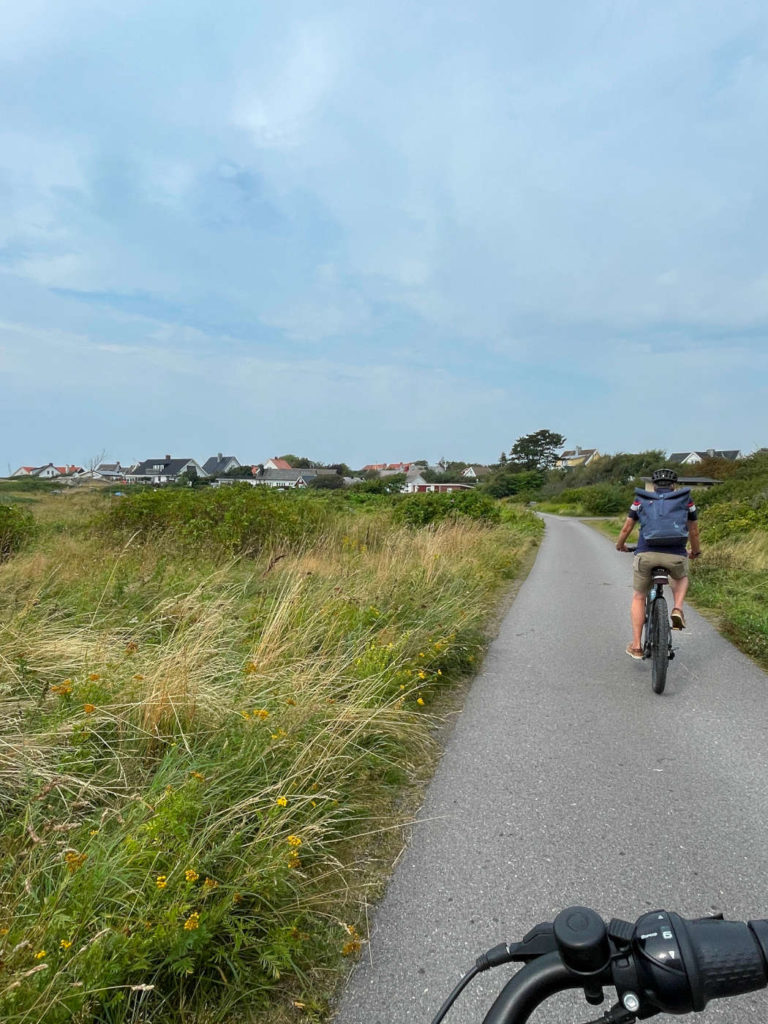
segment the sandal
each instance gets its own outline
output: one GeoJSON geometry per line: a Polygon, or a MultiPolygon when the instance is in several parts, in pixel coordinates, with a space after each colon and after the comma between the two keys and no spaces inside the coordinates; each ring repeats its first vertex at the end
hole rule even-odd
{"type": "Polygon", "coordinates": [[[637,660],[643,660],[643,648],[634,648],[631,642],[626,646],[626,652],[632,659],[637,660]]]}
{"type": "Polygon", "coordinates": [[[681,630],[685,628],[685,621],[682,609],[676,607],[673,608],[670,616],[671,620],[672,628],[677,630],[681,630]]]}

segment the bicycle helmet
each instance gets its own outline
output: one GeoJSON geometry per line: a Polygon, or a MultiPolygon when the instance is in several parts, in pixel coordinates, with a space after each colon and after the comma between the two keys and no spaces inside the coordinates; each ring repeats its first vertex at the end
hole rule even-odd
{"type": "Polygon", "coordinates": [[[652,475],[652,481],[655,483],[677,483],[678,479],[678,475],[674,470],[666,468],[661,468],[654,471],[652,475]]]}

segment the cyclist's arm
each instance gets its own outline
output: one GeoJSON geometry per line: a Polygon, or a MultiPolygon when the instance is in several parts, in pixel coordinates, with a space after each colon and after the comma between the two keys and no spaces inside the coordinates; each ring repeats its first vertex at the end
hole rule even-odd
{"type": "Polygon", "coordinates": [[[634,528],[635,524],[635,520],[631,517],[628,516],[623,525],[619,536],[616,543],[616,549],[620,551],[626,551],[625,542],[634,528]]]}
{"type": "Polygon", "coordinates": [[[697,521],[690,521],[688,525],[689,533],[689,538],[691,549],[690,553],[693,558],[697,557],[701,554],[701,550],[699,529],[699,525],[697,521]]]}

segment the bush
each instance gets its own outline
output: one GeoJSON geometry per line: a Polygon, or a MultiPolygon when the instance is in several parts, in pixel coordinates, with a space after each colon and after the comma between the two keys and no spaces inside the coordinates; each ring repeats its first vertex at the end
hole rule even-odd
{"type": "Polygon", "coordinates": [[[4,560],[20,549],[25,543],[33,537],[36,531],[36,522],[31,512],[15,505],[0,505],[0,561],[4,560]]]}
{"type": "Polygon", "coordinates": [[[395,521],[414,526],[421,526],[453,517],[464,517],[496,525],[501,519],[500,509],[493,499],[476,491],[460,491],[444,493],[420,493],[409,495],[397,504],[394,510],[395,521]]]}
{"type": "Polygon", "coordinates": [[[137,535],[142,539],[158,534],[167,534],[182,544],[220,550],[228,554],[253,553],[280,544],[296,547],[306,540],[317,535],[331,520],[334,511],[325,499],[304,494],[275,492],[271,488],[236,484],[216,489],[167,489],[132,493],[120,499],[109,509],[104,522],[108,532],[137,535]]]}

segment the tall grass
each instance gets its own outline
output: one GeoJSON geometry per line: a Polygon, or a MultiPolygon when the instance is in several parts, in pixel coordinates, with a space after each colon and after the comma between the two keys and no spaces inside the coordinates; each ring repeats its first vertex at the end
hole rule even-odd
{"type": "Polygon", "coordinates": [[[266,545],[257,557],[225,557],[213,543],[190,554],[188,537],[64,529],[45,532],[37,546],[0,566],[0,1013],[6,1022],[220,1020],[246,1012],[251,1020],[319,1019],[338,960],[360,948],[360,908],[386,859],[384,837],[402,821],[398,794],[433,757],[431,710],[443,689],[472,669],[484,647],[484,628],[502,586],[513,576],[541,527],[523,512],[503,527],[453,519],[421,530],[396,525],[382,508],[372,514],[328,516],[310,537],[305,530],[266,545]]]}

